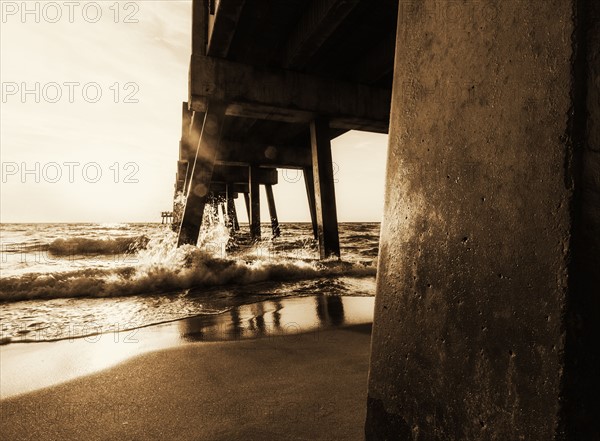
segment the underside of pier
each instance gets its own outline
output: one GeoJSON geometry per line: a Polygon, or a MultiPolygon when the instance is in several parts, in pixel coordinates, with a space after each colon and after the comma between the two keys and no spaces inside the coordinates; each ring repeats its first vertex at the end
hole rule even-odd
{"type": "Polygon", "coordinates": [[[195,0],[193,4],[193,32],[188,102],[184,104],[176,190],[187,197],[179,220],[179,244],[196,243],[206,201],[214,197],[211,187],[215,167],[246,167],[248,177],[242,174],[225,183],[247,183],[252,236],[260,237],[260,207],[258,185],[266,185],[275,235],[276,213],[271,187],[277,182],[263,183],[259,178],[264,168],[293,168],[303,170],[309,208],[322,259],[340,255],[330,140],[352,129],[386,133],[389,121],[397,4],[395,0],[373,2],[365,0],[290,1],[266,0],[222,0],[218,2],[195,0]]]}
{"type": "Polygon", "coordinates": [[[206,201],[224,195],[227,208],[238,193],[245,195],[253,236],[260,235],[259,185],[266,185],[275,235],[277,217],[272,192],[279,166],[303,170],[314,231],[323,258],[340,255],[330,141],[350,129],[389,133],[385,205],[380,244],[365,431],[366,440],[541,440],[595,441],[600,439],[600,187],[600,3],[589,0],[510,1],[392,0],[193,0],[193,34],[188,101],[184,104],[176,191],[186,196],[179,228],[179,244],[196,243],[206,201]]]}

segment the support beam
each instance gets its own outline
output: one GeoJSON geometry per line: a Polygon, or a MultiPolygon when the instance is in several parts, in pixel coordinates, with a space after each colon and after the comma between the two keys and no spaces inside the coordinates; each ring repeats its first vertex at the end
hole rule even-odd
{"type": "Polygon", "coordinates": [[[250,166],[249,168],[250,207],[250,211],[249,215],[251,236],[253,240],[257,240],[261,238],[260,219],[260,187],[258,177],[259,169],[255,166],[250,166]]]}
{"type": "Polygon", "coordinates": [[[333,33],[360,1],[361,0],[314,0],[309,3],[298,23],[296,28],[289,37],[284,63],[285,67],[291,69],[300,69],[304,67],[310,59],[314,56],[324,43],[333,33]]]}
{"type": "Polygon", "coordinates": [[[251,224],[250,205],[249,191],[243,193],[244,197],[244,201],[246,209],[247,216],[249,224],[250,226],[251,224]]]}
{"type": "Polygon", "coordinates": [[[211,200],[210,204],[212,211],[213,222],[218,223],[219,221],[219,206],[220,204],[217,197],[213,197],[212,202],[211,200]]]}
{"type": "MultiPolygon", "coordinates": [[[[250,178],[250,168],[247,166],[232,166],[219,164],[214,167],[211,183],[248,183],[250,178]]],[[[277,169],[273,168],[256,167],[253,178],[257,184],[264,185],[276,185],[278,181],[277,169]]]]}
{"type": "Polygon", "coordinates": [[[271,69],[202,56],[192,56],[190,71],[190,104],[192,109],[199,112],[204,111],[209,98],[229,103],[226,110],[226,115],[299,123],[308,123],[318,116],[328,117],[330,127],[347,130],[352,129],[386,133],[388,129],[391,91],[355,83],[343,82],[311,75],[280,69],[271,69]]]}
{"type": "Polygon", "coordinates": [[[236,165],[247,165],[251,163],[258,163],[264,166],[275,166],[285,168],[299,168],[311,166],[311,154],[309,146],[291,146],[254,143],[250,144],[242,142],[227,140],[223,140],[217,156],[217,163],[236,165]]]}
{"type": "Polygon", "coordinates": [[[185,187],[188,171],[188,161],[183,161],[179,160],[177,163],[177,169],[176,178],[175,193],[183,192],[185,191],[185,187]]]}
{"type": "Polygon", "coordinates": [[[211,101],[207,110],[200,134],[197,151],[191,174],[191,178],[178,237],[178,246],[189,244],[195,245],[198,239],[202,218],[210,184],[225,115],[225,106],[221,103],[211,101]]]}
{"type": "Polygon", "coordinates": [[[213,57],[226,58],[228,54],[231,43],[234,36],[241,12],[246,0],[219,0],[217,8],[215,12],[214,20],[209,38],[208,45],[207,54],[213,57]]]}
{"type": "Polygon", "coordinates": [[[310,125],[312,154],[313,160],[313,176],[316,211],[320,257],[323,259],[335,256],[340,257],[339,235],[338,230],[333,172],[331,148],[329,136],[329,128],[327,120],[323,118],[319,118],[312,121],[310,125]]]}
{"type": "Polygon", "coordinates": [[[249,191],[248,182],[240,183],[235,182],[229,183],[223,183],[219,182],[219,183],[212,182],[210,187],[210,191],[214,193],[222,194],[227,195],[227,187],[229,186],[231,190],[232,198],[236,200],[238,193],[246,193],[249,191]]]}
{"type": "MultiPolygon", "coordinates": [[[[190,138],[189,138],[193,112],[189,110],[187,102],[182,102],[182,118],[181,133],[179,153],[179,160],[185,161],[189,160],[190,155],[189,152],[191,148],[190,145],[190,138]]],[[[195,148],[196,144],[192,147],[195,148]]]]}
{"type": "Polygon", "coordinates": [[[232,185],[227,185],[226,190],[227,217],[228,221],[228,226],[231,231],[239,231],[239,224],[238,222],[234,196],[232,185]]]}
{"type": "Polygon", "coordinates": [[[193,0],[192,5],[192,54],[197,55],[206,55],[206,51],[208,39],[208,18],[209,14],[208,5],[208,0],[193,0]]]}
{"type": "Polygon", "coordinates": [[[280,230],[274,197],[273,192],[272,185],[268,184],[265,187],[267,198],[272,230],[273,238],[276,238],[280,236],[280,230]]]}
{"type": "Polygon", "coordinates": [[[180,156],[184,156],[186,161],[188,162],[188,166],[185,178],[184,192],[187,194],[191,180],[193,166],[196,156],[200,139],[200,137],[206,114],[203,112],[191,112],[190,123],[187,134],[183,142],[180,146],[183,150],[180,156]]]}
{"type": "Polygon", "coordinates": [[[315,192],[313,172],[311,167],[303,168],[303,172],[306,189],[308,204],[311,220],[313,232],[314,239],[318,240],[319,236],[318,231],[316,211],[315,198],[315,192]]]}
{"type": "MultiPolygon", "coordinates": [[[[311,154],[309,146],[284,146],[265,143],[261,144],[251,144],[235,141],[223,139],[220,143],[220,147],[217,153],[217,164],[246,166],[251,163],[258,163],[262,166],[267,166],[298,169],[311,166],[311,154]]],[[[180,161],[187,161],[190,156],[180,147],[180,161]]],[[[193,161],[195,150],[189,162],[193,161]]],[[[184,146],[182,142],[179,146],[184,146]]]]}

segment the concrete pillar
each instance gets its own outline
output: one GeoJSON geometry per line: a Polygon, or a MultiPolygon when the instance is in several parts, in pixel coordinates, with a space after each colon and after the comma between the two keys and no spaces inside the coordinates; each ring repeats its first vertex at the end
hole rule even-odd
{"type": "Polygon", "coordinates": [[[334,256],[340,257],[339,239],[334,184],[332,160],[328,121],[323,118],[317,118],[311,122],[310,127],[314,190],[320,254],[322,259],[334,256]]]}
{"type": "Polygon", "coordinates": [[[211,101],[208,106],[202,126],[195,122],[192,127],[195,131],[200,130],[199,140],[193,167],[184,210],[178,236],[178,246],[186,244],[196,245],[202,221],[205,204],[207,199],[218,147],[221,135],[225,114],[225,104],[211,101]]]}
{"type": "Polygon", "coordinates": [[[599,420],[600,232],[600,61],[599,2],[570,0],[552,1],[400,1],[390,128],[384,218],[382,225],[368,392],[366,440],[600,440],[599,420]]]}
{"type": "Polygon", "coordinates": [[[272,187],[272,185],[268,184],[265,186],[270,216],[271,222],[273,239],[280,236],[280,231],[274,198],[272,187]]]}
{"type": "Polygon", "coordinates": [[[315,195],[314,186],[314,180],[312,168],[303,168],[303,172],[307,195],[308,204],[310,213],[313,232],[314,239],[318,241],[318,229],[316,215],[315,195]]]}
{"type": "Polygon", "coordinates": [[[260,239],[261,235],[260,222],[260,187],[257,178],[258,167],[254,166],[250,166],[249,181],[249,196],[250,202],[249,206],[250,210],[249,216],[250,226],[250,230],[252,239],[260,239]]]}

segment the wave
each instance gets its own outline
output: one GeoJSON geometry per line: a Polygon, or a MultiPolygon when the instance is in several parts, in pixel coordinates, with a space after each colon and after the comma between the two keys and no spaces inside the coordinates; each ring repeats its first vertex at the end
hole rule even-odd
{"type": "Polygon", "coordinates": [[[379,238],[379,236],[375,234],[349,234],[351,235],[346,235],[342,237],[347,240],[358,241],[362,240],[363,241],[373,241],[377,242],[379,238]]]}
{"type": "Polygon", "coordinates": [[[147,262],[135,267],[113,268],[90,268],[78,270],[49,273],[32,273],[0,279],[0,302],[40,299],[90,297],[98,298],[176,292],[195,287],[211,287],[227,285],[246,285],[261,282],[298,280],[345,275],[357,277],[375,276],[376,268],[372,265],[358,264],[336,261],[305,261],[296,259],[226,258],[215,257],[198,248],[191,246],[184,246],[173,251],[171,256],[161,262],[147,262]]]}
{"type": "Polygon", "coordinates": [[[94,255],[131,254],[146,248],[150,240],[147,236],[143,236],[110,238],[106,239],[94,239],[82,237],[62,238],[56,239],[49,243],[37,241],[33,241],[25,243],[5,244],[2,251],[9,253],[36,252],[48,252],[56,256],[94,255]]]}
{"type": "Polygon", "coordinates": [[[122,237],[111,239],[91,239],[80,237],[65,239],[56,239],[48,246],[48,251],[56,255],[89,254],[110,254],[133,253],[145,248],[149,242],[149,238],[145,236],[138,236],[136,237],[122,237]]]}

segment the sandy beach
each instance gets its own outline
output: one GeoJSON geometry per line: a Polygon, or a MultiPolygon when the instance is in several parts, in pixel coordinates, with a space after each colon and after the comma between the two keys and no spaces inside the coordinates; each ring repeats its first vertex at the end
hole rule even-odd
{"type": "Polygon", "coordinates": [[[113,334],[103,346],[101,337],[92,345],[83,338],[44,343],[11,344],[0,351],[3,365],[0,437],[7,440],[154,439],[183,440],[358,440],[363,438],[371,322],[372,298],[345,298],[332,301],[322,296],[281,299],[275,306],[268,302],[238,307],[234,313],[210,318],[194,318],[142,329],[135,336],[136,342],[122,350],[125,333],[113,334]],[[21,373],[10,366],[25,366],[21,373]],[[46,370],[50,380],[43,380],[46,370]],[[72,369],[63,368],[66,362],[72,369]]]}

